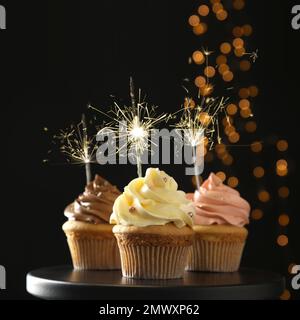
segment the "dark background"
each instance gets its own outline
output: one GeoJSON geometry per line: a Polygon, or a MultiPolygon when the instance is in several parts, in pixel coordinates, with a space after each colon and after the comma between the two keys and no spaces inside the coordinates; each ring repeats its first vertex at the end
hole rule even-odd
{"type": "MultiPolygon", "coordinates": [[[[108,96],[112,93],[119,97],[128,98],[128,76],[133,75],[137,84],[147,92],[151,102],[160,106],[160,110],[170,112],[178,109],[184,96],[181,86],[183,78],[189,77],[192,72],[187,62],[192,52],[201,45],[201,41],[197,43],[186,21],[200,2],[196,4],[194,0],[170,1],[147,0],[141,1],[128,0],[78,1],[14,1],[0,1],[7,9],[7,31],[0,30],[0,87],[2,166],[2,188],[0,223],[0,263],[7,268],[7,291],[0,291],[0,298],[30,298],[25,289],[25,275],[31,269],[70,262],[68,249],[61,226],[65,220],[63,210],[84,188],[84,171],[82,167],[52,164],[46,166],[42,164],[49,146],[42,129],[46,126],[54,130],[64,127],[72,121],[78,121],[88,102],[101,106],[108,106],[111,101],[108,96]]],[[[274,136],[287,139],[290,143],[288,156],[292,169],[285,182],[291,189],[291,197],[280,206],[291,216],[291,222],[286,231],[289,237],[289,248],[281,248],[275,242],[280,231],[277,220],[278,203],[274,200],[266,206],[264,219],[250,224],[250,234],[242,265],[281,272],[286,275],[289,263],[294,262],[300,264],[299,244],[299,229],[300,221],[297,203],[298,175],[296,168],[296,156],[299,146],[299,123],[300,31],[293,31],[290,26],[292,1],[270,1],[252,0],[248,2],[242,18],[254,25],[255,33],[251,39],[253,48],[259,48],[260,56],[251,75],[254,84],[258,84],[260,91],[254,110],[259,127],[257,136],[266,141],[274,136]]],[[[256,183],[250,176],[255,159],[248,158],[249,150],[241,148],[234,152],[238,160],[236,169],[242,183],[239,191],[256,207],[255,199],[250,195],[256,183]]],[[[94,170],[122,188],[136,175],[135,167],[93,166],[94,170]]],[[[192,186],[189,177],[184,176],[184,168],[172,165],[161,167],[176,178],[183,190],[192,191],[192,186]]],[[[274,148],[266,147],[263,154],[258,156],[266,168],[274,162],[274,148]]],[[[272,188],[277,182],[275,174],[268,174],[266,183],[272,188]]],[[[204,46],[214,44],[214,36],[205,40],[204,46]]],[[[218,162],[206,170],[219,170],[218,162]]],[[[292,292],[293,299],[297,297],[296,292],[292,292]]]]}

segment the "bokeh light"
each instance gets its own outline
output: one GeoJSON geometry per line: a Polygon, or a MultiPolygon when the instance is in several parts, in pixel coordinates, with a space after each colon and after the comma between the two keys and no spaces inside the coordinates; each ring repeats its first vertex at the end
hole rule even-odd
{"type": "Polygon", "coordinates": [[[262,219],[264,214],[262,210],[260,209],[254,209],[251,213],[251,218],[254,220],[258,220],[262,219]]]}
{"type": "Polygon", "coordinates": [[[289,216],[286,214],[281,214],[278,219],[279,226],[280,225],[282,226],[285,227],[289,224],[290,220],[289,216]]]}
{"type": "Polygon", "coordinates": [[[196,64],[201,64],[205,62],[205,58],[203,53],[200,51],[195,51],[192,56],[193,60],[196,64]]]}
{"type": "Polygon", "coordinates": [[[276,145],[276,146],[279,151],[283,152],[288,150],[288,142],[285,140],[279,140],[276,145]]]}
{"type": "Polygon", "coordinates": [[[220,178],[223,183],[226,179],[226,174],[222,171],[220,171],[216,173],[216,176],[220,178]]]}
{"type": "Polygon", "coordinates": [[[289,241],[287,236],[283,234],[282,234],[278,236],[277,239],[277,243],[278,245],[283,247],[287,245],[288,245],[288,243],[289,241]]]}
{"type": "Polygon", "coordinates": [[[198,12],[200,16],[204,16],[203,17],[208,15],[210,11],[209,7],[206,5],[200,5],[198,8],[198,12]]]}
{"type": "Polygon", "coordinates": [[[278,191],[278,196],[281,198],[285,199],[289,197],[290,193],[290,191],[288,187],[284,186],[283,186],[279,188],[278,191]]]}
{"type": "Polygon", "coordinates": [[[224,54],[229,54],[231,50],[231,44],[227,42],[225,42],[221,44],[220,47],[220,51],[224,54]]]}
{"type": "Polygon", "coordinates": [[[203,76],[199,76],[195,78],[195,85],[199,88],[201,88],[205,86],[206,84],[206,80],[203,76]]]}
{"type": "Polygon", "coordinates": [[[245,1],[243,0],[233,0],[233,8],[236,10],[242,10],[245,6],[245,1]]]}
{"type": "Polygon", "coordinates": [[[280,300],[290,300],[291,298],[291,294],[289,290],[285,289],[281,295],[280,298],[280,300]]]}
{"type": "Polygon", "coordinates": [[[269,201],[270,201],[270,193],[267,191],[265,190],[263,190],[258,193],[258,198],[261,202],[265,203],[269,201]]]}
{"type": "Polygon", "coordinates": [[[195,15],[193,15],[189,17],[188,21],[190,25],[190,26],[195,27],[199,25],[200,24],[200,20],[199,16],[195,15]]]}
{"type": "Polygon", "coordinates": [[[204,73],[208,78],[210,78],[214,77],[215,73],[215,68],[211,66],[207,66],[206,68],[205,66],[204,73]]]}
{"type": "Polygon", "coordinates": [[[227,181],[228,186],[233,187],[231,188],[236,188],[238,186],[239,182],[238,178],[233,176],[231,177],[229,177],[227,181]]]}
{"type": "Polygon", "coordinates": [[[263,167],[259,166],[257,167],[255,167],[253,171],[253,176],[254,174],[255,178],[261,178],[265,175],[265,171],[263,167]]]}
{"type": "Polygon", "coordinates": [[[240,63],[240,70],[245,72],[250,70],[251,66],[251,63],[247,60],[242,60],[240,63]]]}
{"type": "Polygon", "coordinates": [[[250,147],[253,152],[257,153],[262,151],[263,147],[261,142],[257,141],[255,142],[253,142],[250,147]]]}
{"type": "Polygon", "coordinates": [[[257,125],[255,121],[248,121],[245,125],[245,130],[249,133],[254,133],[257,129],[257,125]]]}

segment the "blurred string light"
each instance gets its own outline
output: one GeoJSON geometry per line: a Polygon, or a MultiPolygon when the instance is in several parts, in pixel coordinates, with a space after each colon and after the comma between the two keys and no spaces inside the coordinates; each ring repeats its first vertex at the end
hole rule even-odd
{"type": "MultiPolygon", "coordinates": [[[[290,196],[290,190],[285,180],[290,170],[287,154],[289,146],[288,140],[278,138],[275,145],[278,157],[275,161],[275,167],[270,167],[270,162],[263,164],[261,155],[269,146],[256,137],[258,126],[253,113],[255,99],[259,94],[259,88],[254,84],[243,84],[239,79],[238,75],[250,72],[258,57],[258,50],[248,50],[249,41],[254,32],[253,26],[246,21],[239,19],[242,23],[237,24],[233,23],[232,17],[239,14],[246,8],[247,0],[233,0],[229,1],[215,0],[199,1],[199,5],[189,18],[189,23],[195,35],[201,37],[210,31],[209,23],[217,26],[226,24],[226,30],[230,25],[230,34],[219,41],[214,53],[215,59],[215,65],[207,66],[205,62],[205,56],[202,50],[197,48],[192,55],[190,62],[196,64],[197,72],[194,82],[198,89],[204,91],[209,95],[215,91],[214,83],[223,81],[225,87],[233,88],[230,101],[226,108],[227,116],[221,122],[225,139],[212,150],[206,153],[205,161],[210,162],[217,158],[224,167],[216,173],[223,182],[234,188],[238,188],[240,182],[237,176],[232,175],[232,165],[236,162],[230,151],[230,146],[239,145],[242,134],[248,134],[251,141],[249,149],[257,163],[249,170],[258,185],[256,193],[256,206],[251,213],[251,221],[260,221],[266,216],[264,206],[269,206],[272,198],[273,202],[277,201],[281,207],[290,196]],[[277,190],[267,190],[265,180],[268,175],[275,175],[278,180],[277,190]],[[207,87],[206,78],[210,78],[210,86],[207,87]],[[201,69],[202,73],[198,74],[201,69]]],[[[287,248],[289,241],[286,228],[290,223],[290,216],[286,213],[280,213],[277,218],[280,230],[275,240],[278,247],[287,248]]],[[[280,299],[287,300],[291,298],[291,292],[286,289],[280,299]]],[[[281,212],[287,211],[283,207],[281,212]]]]}

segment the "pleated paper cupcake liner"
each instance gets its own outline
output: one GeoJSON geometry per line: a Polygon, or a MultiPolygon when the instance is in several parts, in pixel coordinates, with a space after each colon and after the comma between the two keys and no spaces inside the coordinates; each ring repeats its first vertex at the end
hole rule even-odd
{"type": "Polygon", "coordinates": [[[245,243],[239,241],[233,242],[211,241],[200,239],[195,239],[188,261],[187,265],[186,270],[191,271],[199,271],[222,272],[234,272],[239,269],[242,255],[245,243]]]}
{"type": "Polygon", "coordinates": [[[191,246],[175,246],[171,247],[163,246],[153,246],[131,245],[123,245],[119,243],[119,247],[121,259],[122,273],[124,277],[138,279],[174,279],[183,277],[185,267],[191,246]]]}
{"type": "Polygon", "coordinates": [[[109,239],[101,239],[70,237],[68,237],[68,243],[71,254],[72,259],[74,268],[80,270],[111,270],[120,269],[121,267],[119,250],[115,238],[109,239]]]}

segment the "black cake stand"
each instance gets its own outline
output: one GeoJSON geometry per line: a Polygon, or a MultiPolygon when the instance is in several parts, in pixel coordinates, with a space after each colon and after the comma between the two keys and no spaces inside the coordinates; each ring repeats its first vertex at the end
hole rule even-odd
{"type": "Polygon", "coordinates": [[[183,279],[177,280],[136,280],[123,278],[120,271],[75,271],[69,266],[57,266],[31,271],[27,276],[27,291],[31,294],[39,298],[45,299],[110,300],[132,300],[161,299],[196,300],[229,299],[248,300],[278,299],[284,288],[285,282],[283,277],[274,273],[251,269],[242,269],[238,272],[230,273],[218,273],[186,272],[183,279]]]}

